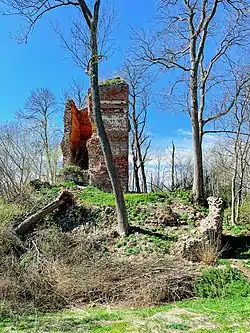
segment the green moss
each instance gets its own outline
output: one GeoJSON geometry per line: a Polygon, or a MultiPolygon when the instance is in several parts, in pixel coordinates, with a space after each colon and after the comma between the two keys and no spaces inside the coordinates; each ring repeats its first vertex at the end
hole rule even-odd
{"type": "Polygon", "coordinates": [[[112,79],[108,79],[104,81],[99,84],[101,86],[107,85],[118,84],[125,84],[126,82],[123,78],[119,77],[116,77],[112,79]]]}
{"type": "Polygon", "coordinates": [[[59,176],[64,174],[67,173],[65,174],[70,173],[82,173],[82,169],[78,166],[72,165],[67,165],[65,166],[60,170],[58,174],[59,176]]]}

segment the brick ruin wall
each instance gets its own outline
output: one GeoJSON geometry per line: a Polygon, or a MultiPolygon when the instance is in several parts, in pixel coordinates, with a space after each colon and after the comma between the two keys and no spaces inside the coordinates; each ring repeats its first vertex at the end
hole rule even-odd
{"type": "Polygon", "coordinates": [[[64,120],[64,134],[61,146],[63,155],[63,165],[75,165],[80,167],[85,170],[88,169],[88,153],[86,145],[88,141],[92,134],[92,125],[88,113],[88,109],[79,110],[77,109],[73,100],[68,100],[65,107],[64,120]]]}
{"type": "MultiPolygon", "coordinates": [[[[128,119],[128,88],[127,84],[111,84],[109,85],[104,85],[100,86],[100,95],[102,115],[104,125],[110,143],[114,161],[120,177],[124,191],[127,191],[128,183],[128,134],[129,130],[128,119]]],[[[93,134],[87,144],[89,159],[90,183],[96,186],[111,192],[111,186],[99,140],[98,136],[95,129],[92,113],[91,103],[89,103],[89,113],[92,123],[93,134]]]]}
{"type": "MultiPolygon", "coordinates": [[[[91,103],[89,94],[88,107],[83,110],[77,110],[73,101],[68,101],[66,104],[64,118],[64,136],[62,141],[63,165],[75,165],[79,166],[83,169],[88,169],[89,179],[90,184],[106,191],[112,191],[111,185],[100,143],[96,130],[93,118],[91,103]]],[[[100,95],[102,115],[104,126],[108,136],[114,160],[125,193],[128,188],[128,137],[129,133],[128,110],[128,85],[125,83],[116,83],[100,85],[100,95]]]]}

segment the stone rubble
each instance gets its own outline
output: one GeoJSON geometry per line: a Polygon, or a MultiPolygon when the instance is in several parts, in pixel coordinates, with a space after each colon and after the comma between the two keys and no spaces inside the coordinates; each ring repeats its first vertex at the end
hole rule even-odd
{"type": "Polygon", "coordinates": [[[223,201],[221,198],[211,197],[207,198],[209,206],[209,213],[207,217],[201,220],[200,224],[196,231],[194,235],[186,235],[181,237],[175,245],[172,250],[172,254],[180,256],[189,260],[196,261],[202,261],[202,258],[207,254],[203,252],[210,252],[212,258],[213,252],[216,257],[216,252],[220,251],[222,233],[223,215],[223,201]]]}

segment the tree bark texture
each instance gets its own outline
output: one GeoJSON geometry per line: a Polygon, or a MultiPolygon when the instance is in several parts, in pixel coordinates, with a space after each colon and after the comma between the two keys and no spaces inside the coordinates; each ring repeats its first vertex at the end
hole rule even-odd
{"type": "Polygon", "coordinates": [[[90,80],[91,97],[92,99],[93,115],[102,150],[111,182],[116,203],[116,207],[118,220],[118,232],[120,236],[128,235],[128,224],[127,215],[123,191],[119,177],[114,162],[110,145],[107,134],[105,130],[102,118],[101,109],[98,76],[99,78],[98,69],[98,54],[97,35],[98,13],[100,4],[100,0],[96,2],[95,9],[95,13],[90,25],[89,24],[90,34],[90,39],[91,55],[89,72],[90,80]]]}

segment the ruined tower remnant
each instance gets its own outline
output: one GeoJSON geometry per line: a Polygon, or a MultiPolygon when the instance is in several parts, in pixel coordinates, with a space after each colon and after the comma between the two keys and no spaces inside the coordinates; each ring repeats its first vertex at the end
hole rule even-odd
{"type": "Polygon", "coordinates": [[[209,213],[207,217],[201,220],[200,224],[196,231],[195,235],[185,235],[180,237],[178,241],[172,249],[172,254],[181,256],[190,260],[196,261],[211,260],[216,259],[220,251],[222,234],[223,214],[224,209],[223,206],[223,201],[221,198],[213,197],[208,197],[207,199],[209,206],[209,213]]]}
{"type": "MultiPolygon", "coordinates": [[[[62,141],[63,165],[74,165],[79,167],[83,170],[88,170],[89,181],[92,185],[100,188],[106,191],[111,191],[112,189],[100,143],[96,130],[93,117],[91,98],[90,91],[88,97],[87,107],[82,110],[78,110],[72,100],[66,103],[64,118],[64,136],[62,141]]],[[[128,185],[128,135],[129,131],[128,112],[128,86],[126,82],[119,78],[106,81],[100,85],[100,95],[102,116],[105,129],[110,142],[113,157],[124,191],[127,191],[128,185]]]]}
{"type": "Polygon", "coordinates": [[[80,167],[85,170],[88,169],[88,154],[86,145],[88,140],[92,134],[92,125],[89,118],[88,113],[88,109],[79,110],[77,109],[73,100],[68,100],[65,107],[64,120],[64,135],[61,146],[62,146],[63,158],[63,165],[75,165],[80,167]]]}

